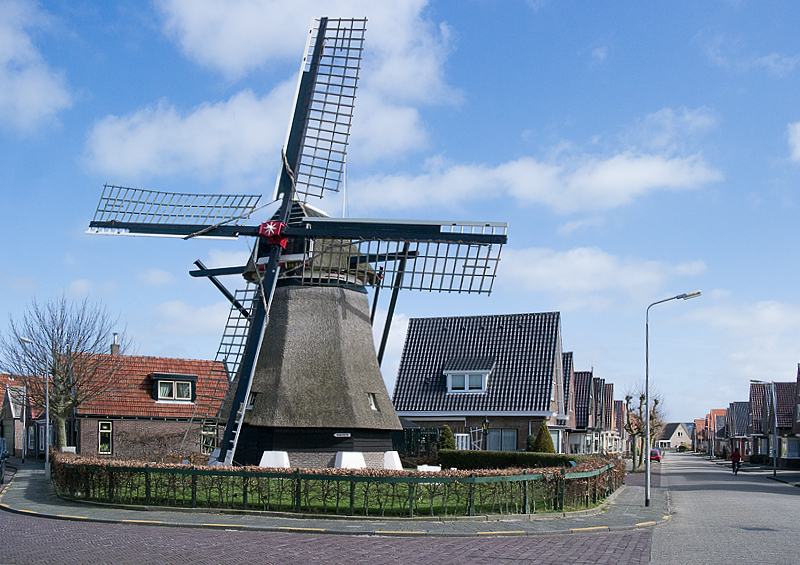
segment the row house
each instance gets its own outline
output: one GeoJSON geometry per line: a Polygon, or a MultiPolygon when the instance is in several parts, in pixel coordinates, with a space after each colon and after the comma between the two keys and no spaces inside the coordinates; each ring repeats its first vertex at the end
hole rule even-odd
{"type": "Polygon", "coordinates": [[[476,449],[503,450],[524,450],[528,436],[536,436],[543,422],[548,425],[557,453],[595,453],[620,451],[621,443],[618,422],[621,418],[614,409],[613,386],[589,372],[574,371],[573,354],[562,350],[560,312],[483,316],[419,318],[410,319],[393,395],[393,403],[400,419],[425,428],[441,428],[446,424],[455,432],[458,446],[476,449]]]}

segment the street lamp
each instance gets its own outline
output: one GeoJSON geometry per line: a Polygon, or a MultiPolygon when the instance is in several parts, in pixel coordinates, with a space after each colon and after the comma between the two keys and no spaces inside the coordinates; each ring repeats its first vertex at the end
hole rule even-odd
{"type": "MultiPolygon", "coordinates": [[[[46,477],[50,478],[50,463],[49,459],[50,437],[50,427],[49,394],[50,375],[46,375],[46,411],[45,434],[45,473],[46,477]]],[[[44,349],[44,346],[28,338],[20,337],[20,341],[28,344],[40,347],[44,349]]],[[[55,363],[54,358],[52,363],[55,363]]],[[[54,350],[53,353],[55,355],[54,350]]]]}
{"type": "Polygon", "coordinates": [[[773,477],[776,477],[777,473],[778,442],[777,429],[778,428],[777,417],[776,383],[773,381],[770,382],[751,379],[751,383],[768,385],[772,385],[770,392],[773,416],[773,443],[772,448],[773,470],[773,477]]]}
{"type": "Polygon", "coordinates": [[[649,386],[649,311],[652,306],[673,300],[681,299],[686,300],[698,297],[702,294],[700,290],[688,293],[685,293],[655,302],[649,305],[646,311],[646,372],[645,395],[645,411],[646,427],[645,460],[646,464],[645,481],[645,506],[650,507],[651,482],[650,453],[651,449],[650,428],[650,409],[649,386]]]}

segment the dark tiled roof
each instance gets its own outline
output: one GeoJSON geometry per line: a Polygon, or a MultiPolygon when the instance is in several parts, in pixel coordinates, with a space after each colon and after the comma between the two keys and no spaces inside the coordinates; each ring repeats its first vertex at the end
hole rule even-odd
{"type": "MultiPolygon", "coordinates": [[[[717,439],[725,439],[726,435],[726,414],[716,415],[715,418],[715,434],[717,439]]],[[[721,408],[720,410],[724,412],[721,408]]]]}
{"type": "Polygon", "coordinates": [[[595,377],[592,382],[593,383],[592,396],[594,403],[594,417],[593,424],[595,428],[603,428],[605,415],[605,379],[597,377],[595,377]]]}
{"type": "Polygon", "coordinates": [[[758,434],[762,433],[763,415],[763,406],[765,398],[765,389],[766,385],[762,383],[750,383],[750,410],[752,414],[752,434],[758,434]]]}
{"type": "Polygon", "coordinates": [[[566,414],[569,415],[570,407],[570,401],[574,401],[574,383],[573,370],[574,372],[573,363],[573,352],[567,352],[562,354],[562,360],[564,379],[564,409],[566,414]]]}
{"type": "Polygon", "coordinates": [[[496,362],[494,357],[453,357],[445,362],[443,368],[443,372],[467,371],[483,371],[488,372],[492,370],[496,362]]]}
{"type": "Polygon", "coordinates": [[[728,431],[730,437],[743,437],[748,435],[747,431],[749,420],[749,415],[750,409],[749,402],[743,401],[730,403],[729,412],[729,425],[730,427],[728,431]]]}
{"type": "Polygon", "coordinates": [[[678,428],[681,423],[666,423],[659,438],[661,440],[669,440],[678,428]]]}
{"type": "Polygon", "coordinates": [[[557,364],[561,362],[560,353],[560,314],[555,312],[507,315],[410,319],[393,398],[397,412],[432,411],[478,412],[488,411],[514,411],[527,412],[550,411],[552,386],[557,364]],[[445,367],[452,359],[493,358],[496,362],[489,378],[487,393],[447,393],[445,367]]]}
{"type": "Polygon", "coordinates": [[[796,382],[776,382],[777,412],[778,428],[791,428],[793,423],[793,417],[795,408],[796,390],[796,382]]]}
{"type": "Polygon", "coordinates": [[[187,418],[193,416],[196,404],[210,404],[218,409],[227,389],[227,374],[222,364],[211,361],[134,356],[120,356],[121,364],[115,375],[116,385],[114,390],[102,396],[83,403],[77,410],[78,416],[125,417],[187,418]],[[153,373],[197,376],[197,403],[158,402],[153,399],[153,373]]]}
{"type": "Polygon", "coordinates": [[[613,406],[614,404],[614,419],[615,429],[618,435],[622,436],[623,434],[625,422],[624,419],[624,401],[620,400],[615,400],[613,406]]]}
{"type": "Polygon", "coordinates": [[[603,428],[608,431],[613,430],[613,383],[605,383],[604,400],[604,421],[603,428]]]}
{"type": "Polygon", "coordinates": [[[575,393],[575,405],[576,429],[587,429],[589,422],[589,414],[591,406],[591,384],[593,379],[592,372],[575,371],[574,374],[575,385],[574,389],[575,393]]]}

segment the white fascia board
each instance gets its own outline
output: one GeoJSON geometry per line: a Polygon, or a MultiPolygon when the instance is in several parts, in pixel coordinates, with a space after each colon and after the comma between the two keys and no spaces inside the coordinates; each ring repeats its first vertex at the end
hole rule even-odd
{"type": "Polygon", "coordinates": [[[531,411],[527,412],[521,411],[397,411],[397,416],[411,419],[418,417],[433,417],[464,418],[470,416],[476,416],[480,417],[485,416],[532,417],[550,417],[557,414],[551,411],[531,411]]]}

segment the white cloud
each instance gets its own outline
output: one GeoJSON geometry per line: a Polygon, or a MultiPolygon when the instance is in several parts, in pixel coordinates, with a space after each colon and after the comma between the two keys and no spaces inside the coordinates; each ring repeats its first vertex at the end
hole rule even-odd
{"type": "Polygon", "coordinates": [[[81,300],[87,297],[91,291],[95,289],[95,286],[93,282],[87,279],[77,279],[70,283],[65,290],[65,296],[70,299],[77,300],[81,300]]]}
{"type": "Polygon", "coordinates": [[[352,200],[365,210],[382,209],[415,208],[432,204],[449,205],[486,198],[488,193],[495,199],[501,189],[521,203],[544,205],[561,214],[578,212],[607,210],[629,204],[635,199],[657,190],[687,190],[722,179],[721,172],[709,166],[699,154],[681,157],[626,152],[609,157],[586,155],[573,159],[558,157],[552,162],[542,162],[530,157],[524,157],[492,168],[481,165],[444,165],[435,159],[429,162],[428,171],[418,176],[402,174],[377,176],[350,182],[352,200]]]}
{"type": "Polygon", "coordinates": [[[258,98],[249,90],[243,91],[222,102],[201,105],[185,114],[165,102],[125,116],[109,116],[95,124],[89,135],[85,157],[88,164],[95,171],[131,179],[154,176],[183,174],[206,180],[215,179],[260,181],[271,183],[277,165],[290,111],[293,87],[285,83],[263,98],[258,98]]]}
{"type": "Polygon", "coordinates": [[[58,112],[71,106],[72,99],[62,72],[51,69],[33,43],[26,29],[44,27],[49,17],[28,0],[1,0],[0,5],[0,120],[22,130],[30,131],[42,123],[52,120],[58,112]]]}
{"type": "Polygon", "coordinates": [[[195,306],[179,300],[175,300],[162,303],[156,307],[156,314],[158,318],[154,326],[155,331],[167,335],[205,335],[214,336],[220,334],[225,324],[230,308],[230,304],[226,302],[221,302],[208,306],[195,306]]]}
{"type": "Polygon", "coordinates": [[[250,257],[251,253],[250,251],[227,251],[216,249],[210,249],[208,253],[208,261],[206,266],[210,268],[217,268],[237,266],[241,266],[246,264],[250,257]]]}
{"type": "Polygon", "coordinates": [[[368,17],[367,34],[353,130],[351,154],[365,160],[397,156],[410,150],[425,149],[427,135],[416,104],[457,103],[462,96],[444,82],[443,65],[449,50],[450,29],[444,24],[436,25],[421,16],[428,0],[413,0],[395,4],[375,2],[371,0],[304,0],[289,3],[277,0],[236,0],[228,3],[215,0],[161,0],[158,5],[164,15],[166,31],[178,41],[187,56],[201,64],[219,70],[231,79],[240,78],[252,70],[277,61],[300,61],[311,20],[321,14],[341,14],[345,17],[368,17]]]}
{"type": "Polygon", "coordinates": [[[787,129],[789,149],[790,149],[790,157],[792,161],[800,161],[800,122],[797,122],[788,124],[787,129]]]}
{"type": "Polygon", "coordinates": [[[558,233],[562,235],[569,235],[577,231],[593,227],[600,227],[604,225],[604,219],[601,217],[593,217],[567,222],[558,227],[558,233]]]}
{"type": "Polygon", "coordinates": [[[156,268],[152,268],[147,271],[140,274],[139,279],[142,283],[148,286],[157,287],[174,283],[176,281],[176,277],[172,273],[156,268]]]}
{"type": "Polygon", "coordinates": [[[765,55],[742,54],[742,47],[741,42],[721,36],[717,36],[705,45],[705,53],[707,57],[714,65],[741,73],[756,69],[764,69],[770,74],[777,77],[783,77],[793,71],[800,61],[800,56],[796,55],[790,56],[773,52],[765,55]]]}
{"type": "Polygon", "coordinates": [[[499,280],[501,285],[520,288],[527,292],[551,294],[564,311],[585,308],[601,311],[619,300],[635,299],[641,300],[654,294],[673,278],[697,276],[706,270],[705,262],[695,261],[674,265],[662,262],[630,257],[623,258],[596,248],[581,247],[562,252],[544,248],[515,249],[509,248],[503,249],[504,256],[499,268],[499,280]]]}
{"type": "Polygon", "coordinates": [[[601,46],[603,47],[598,47],[592,50],[592,53],[591,53],[593,61],[597,63],[601,63],[605,61],[608,56],[608,46],[601,46]]]}
{"type": "Polygon", "coordinates": [[[648,115],[635,125],[633,129],[624,136],[625,140],[637,146],[645,147],[655,151],[680,151],[694,137],[715,127],[719,120],[719,116],[713,109],[706,107],[691,109],[682,107],[677,109],[669,108],[664,108],[648,115]]]}
{"type": "MultiPolygon", "coordinates": [[[[766,301],[749,304],[734,304],[727,301],[715,306],[695,309],[688,315],[690,319],[706,324],[712,332],[718,334],[719,352],[725,365],[719,372],[727,377],[735,375],[742,381],[753,379],[785,381],[796,380],[796,362],[800,357],[800,306],[773,301],[766,301]]],[[[745,397],[746,389],[738,392],[745,397]]]]}

